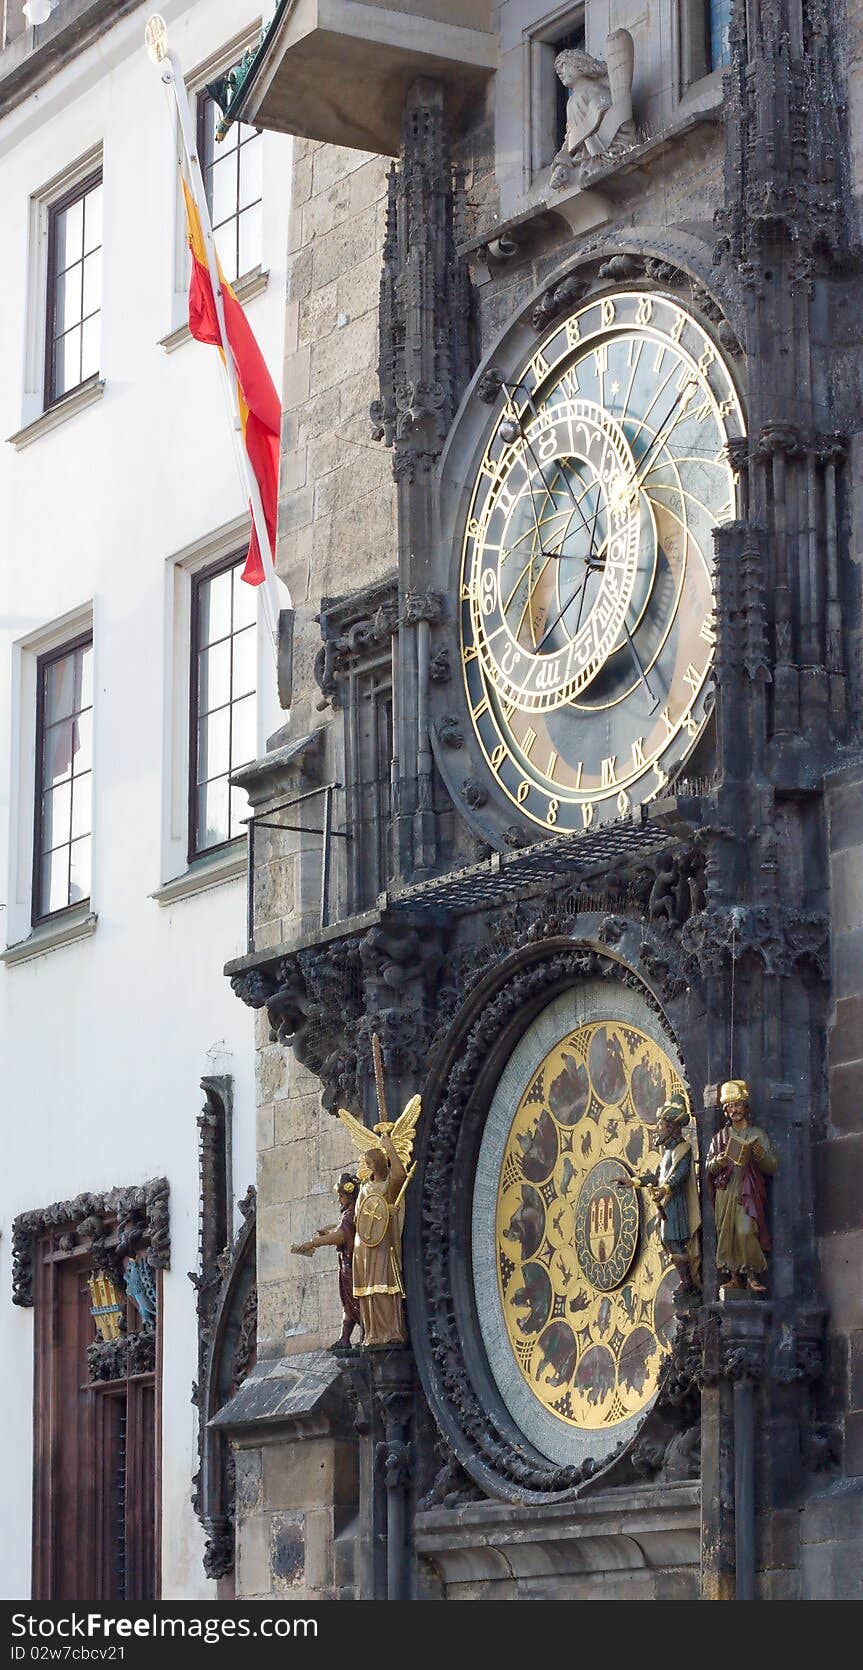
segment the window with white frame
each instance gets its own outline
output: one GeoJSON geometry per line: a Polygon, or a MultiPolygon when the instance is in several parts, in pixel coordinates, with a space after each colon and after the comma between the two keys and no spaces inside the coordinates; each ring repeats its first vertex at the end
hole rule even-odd
{"type": "Polygon", "coordinates": [[[262,136],[260,131],[241,122],[232,123],[223,139],[216,138],[222,113],[211,95],[205,91],[198,96],[198,144],[205,189],[220,263],[228,282],[234,283],[260,265],[262,252],[262,136]]]}
{"type": "Polygon", "coordinates": [[[48,250],[45,368],[45,402],[46,408],[98,374],[100,358],[100,324],[102,293],[102,176],[100,168],[48,207],[48,250]]]}
{"type": "Polygon", "coordinates": [[[240,579],[246,552],[234,554],[192,574],[190,680],[189,861],[243,836],[248,802],[244,792],[230,786],[231,774],[257,757],[257,590],[240,579]]]}
{"type": "Polygon", "coordinates": [[[26,290],[26,328],[21,431],[10,438],[16,446],[30,443],[29,428],[44,417],[49,428],[99,397],[104,387],[101,337],[103,234],[103,154],[99,143],[44,184],[29,200],[26,290]]]}
{"type": "Polygon", "coordinates": [[[89,900],[91,879],[93,694],[92,667],[93,639],[91,631],[37,658],[36,678],[36,764],[32,920],[34,925],[89,900]]]}

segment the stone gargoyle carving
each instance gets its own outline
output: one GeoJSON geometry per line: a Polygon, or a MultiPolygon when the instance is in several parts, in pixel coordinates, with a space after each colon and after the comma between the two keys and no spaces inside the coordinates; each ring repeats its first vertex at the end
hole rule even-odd
{"type": "Polygon", "coordinates": [[[622,155],[636,143],[632,101],[634,42],[628,30],[621,28],[608,35],[606,43],[606,58],[604,62],[579,49],[566,49],[556,56],[554,66],[558,78],[569,90],[565,141],[551,166],[550,185],[553,190],[561,190],[577,181],[581,183],[605,163],[622,155]]]}

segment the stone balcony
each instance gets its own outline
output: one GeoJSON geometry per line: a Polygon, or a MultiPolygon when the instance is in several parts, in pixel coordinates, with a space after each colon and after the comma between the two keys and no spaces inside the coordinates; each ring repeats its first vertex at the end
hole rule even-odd
{"type": "Polygon", "coordinates": [[[456,24],[449,20],[455,8],[445,0],[282,0],[227,114],[266,129],[385,155],[398,154],[403,110],[408,87],[420,76],[443,82],[450,129],[457,132],[465,109],[477,100],[498,62],[498,38],[491,26],[491,0],[462,0],[456,24]]]}

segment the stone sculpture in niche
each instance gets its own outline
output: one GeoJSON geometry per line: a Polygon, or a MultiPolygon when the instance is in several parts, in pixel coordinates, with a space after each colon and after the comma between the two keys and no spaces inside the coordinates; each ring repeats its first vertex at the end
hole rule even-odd
{"type": "Polygon", "coordinates": [[[606,60],[602,61],[579,49],[567,49],[556,55],[554,67],[558,78],[568,90],[566,133],[563,146],[552,162],[550,185],[553,190],[561,190],[577,181],[583,183],[591,172],[622,155],[636,143],[632,101],[634,42],[628,30],[618,28],[607,37],[606,60]]]}

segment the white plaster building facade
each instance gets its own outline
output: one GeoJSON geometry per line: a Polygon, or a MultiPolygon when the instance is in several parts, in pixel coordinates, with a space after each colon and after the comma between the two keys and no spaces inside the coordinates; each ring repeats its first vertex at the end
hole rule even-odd
{"type": "MultiPolygon", "coordinates": [[[[161,1477],[161,1594],[168,1599],[215,1593],[202,1568],[203,1535],[189,1502],[198,1435],[190,1388],[197,1371],[195,1296],[188,1278],[198,1259],[198,1132],[202,1075],[230,1075],[233,1091],[231,1199],[241,1196],[255,1174],[253,1019],[234,998],[220,968],[245,942],[245,840],[219,844],[188,864],[190,601],[194,573],[245,548],[248,525],[215,354],[184,333],[186,260],[171,129],[159,77],[143,50],[145,6],[60,0],[44,29],[11,35],[0,56],[0,195],[4,208],[4,263],[0,334],[0,871],[2,882],[0,1002],[4,1163],[0,1175],[0,1394],[6,1505],[0,1535],[3,1595],[15,1599],[30,1595],[34,1438],[34,1309],[12,1303],[12,1222],[19,1213],[164,1175],[170,1186],[171,1265],[162,1275],[161,1388],[156,1390],[157,1477],[161,1477]],[[92,633],[92,881],[66,909],[43,911],[32,887],[39,657],[92,633]],[[102,183],[101,291],[97,359],[77,390],[53,401],[44,380],[48,244],[52,209],[99,171],[102,183]]],[[[278,387],[283,341],[290,140],[268,134],[255,139],[261,165],[259,225],[249,227],[239,274],[250,320],[278,387]]],[[[193,93],[256,38],[261,14],[228,0],[168,0],[162,8],[193,93]]],[[[268,634],[260,622],[256,635],[254,758],[280,719],[268,634]]]]}

